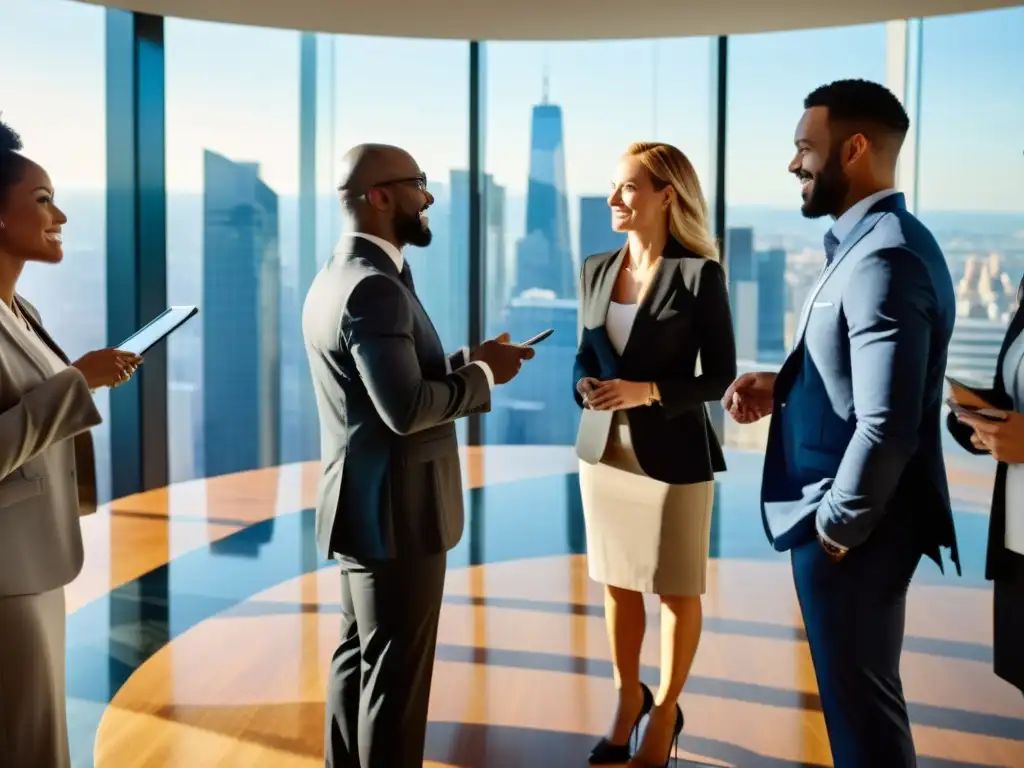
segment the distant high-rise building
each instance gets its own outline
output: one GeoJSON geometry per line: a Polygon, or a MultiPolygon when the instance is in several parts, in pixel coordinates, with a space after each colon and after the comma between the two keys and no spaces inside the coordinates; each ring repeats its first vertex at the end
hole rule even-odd
{"type": "Polygon", "coordinates": [[[579,200],[580,209],[579,222],[579,233],[580,255],[581,261],[591,255],[621,248],[625,241],[625,234],[614,231],[611,227],[611,216],[607,197],[601,196],[582,196],[579,200]]]}
{"type": "Polygon", "coordinates": [[[730,286],[735,281],[756,281],[756,265],[754,257],[754,231],[752,227],[728,228],[726,235],[726,261],[730,286]]]}
{"type": "Polygon", "coordinates": [[[788,301],[788,292],[786,282],[786,252],[782,249],[754,251],[754,229],[749,227],[727,229],[726,242],[726,253],[730,299],[738,359],[771,363],[783,362],[786,354],[786,316],[788,301]]]}
{"type": "MultiPolygon", "coordinates": [[[[493,176],[485,174],[484,179],[485,275],[485,311],[488,318],[496,318],[505,307],[511,292],[511,270],[506,258],[505,245],[505,189],[494,182],[493,176]]],[[[469,175],[466,170],[452,170],[450,175],[451,191],[451,245],[452,261],[464,277],[468,279],[469,257],[469,175]]],[[[468,291],[463,291],[457,296],[454,289],[449,289],[451,308],[460,313],[457,317],[468,318],[468,291]]]]}
{"type": "Polygon", "coordinates": [[[258,164],[240,163],[208,150],[204,153],[203,248],[203,300],[200,317],[203,324],[203,377],[205,476],[212,476],[277,464],[280,460],[279,415],[281,406],[280,319],[280,262],[278,236],[278,196],[259,177],[258,164]]]}
{"type": "Polygon", "coordinates": [[[547,83],[545,78],[543,102],[533,108],[531,126],[531,154],[528,185],[525,235],[517,244],[515,296],[532,289],[550,290],[563,299],[576,297],[577,272],[572,255],[569,228],[568,201],[565,168],[562,110],[560,106],[547,103],[547,83]]]}
{"type": "Polygon", "coordinates": [[[728,286],[736,345],[736,353],[739,360],[754,361],[758,357],[758,325],[759,321],[757,267],[753,247],[753,227],[742,228],[728,228],[726,235],[726,263],[728,275],[728,286]]]}
{"type": "Polygon", "coordinates": [[[487,263],[486,305],[485,310],[489,317],[498,316],[511,297],[516,266],[509,259],[506,249],[506,189],[495,183],[489,174],[486,178],[485,199],[485,248],[487,263]]]}
{"type": "Polygon", "coordinates": [[[529,375],[518,376],[496,391],[485,426],[485,442],[489,444],[569,445],[575,441],[579,420],[579,411],[574,400],[570,372],[577,353],[577,300],[558,298],[549,291],[535,290],[512,299],[500,319],[501,328],[508,331],[514,340],[524,340],[547,328],[555,329],[553,335],[537,345],[535,359],[531,361],[529,375]]]}
{"type": "Polygon", "coordinates": [[[779,363],[783,362],[786,356],[786,332],[787,290],[785,278],[787,261],[786,252],[782,249],[773,249],[756,253],[757,297],[757,358],[758,362],[779,363]]]}

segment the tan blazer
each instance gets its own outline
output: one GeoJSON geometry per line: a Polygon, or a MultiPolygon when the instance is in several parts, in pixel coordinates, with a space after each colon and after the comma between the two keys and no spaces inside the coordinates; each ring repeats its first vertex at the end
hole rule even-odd
{"type": "MultiPolygon", "coordinates": [[[[0,312],[0,596],[43,593],[68,584],[79,574],[84,559],[79,516],[95,511],[97,498],[93,446],[88,430],[102,422],[83,374],[71,366],[56,375],[5,312],[0,312]]],[[[28,302],[16,295],[17,305],[42,339],[67,363],[67,358],[42,327],[37,311],[28,302]]]]}

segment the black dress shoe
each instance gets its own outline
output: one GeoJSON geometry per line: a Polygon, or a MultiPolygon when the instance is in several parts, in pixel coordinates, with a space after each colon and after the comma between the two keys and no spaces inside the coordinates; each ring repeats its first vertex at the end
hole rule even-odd
{"type": "Polygon", "coordinates": [[[588,761],[590,765],[611,765],[625,763],[629,761],[633,747],[638,736],[640,723],[653,707],[654,699],[652,692],[645,684],[641,682],[643,701],[641,709],[628,736],[626,744],[614,744],[606,738],[602,738],[593,748],[588,761]]]}
{"type": "Polygon", "coordinates": [[[668,768],[670,760],[672,759],[674,751],[678,752],[678,739],[684,725],[684,718],[678,702],[676,705],[676,715],[672,740],[670,741],[667,754],[664,762],[659,764],[635,763],[631,762],[630,765],[634,768],[668,768]]]}

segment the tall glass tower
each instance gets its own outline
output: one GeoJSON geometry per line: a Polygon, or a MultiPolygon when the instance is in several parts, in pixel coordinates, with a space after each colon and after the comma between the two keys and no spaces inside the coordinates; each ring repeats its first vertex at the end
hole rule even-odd
{"type": "Polygon", "coordinates": [[[236,162],[207,149],[204,154],[203,247],[203,376],[205,476],[213,476],[280,464],[279,416],[281,407],[280,322],[280,261],[278,235],[278,195],[260,179],[258,164],[236,162]]]}
{"type": "Polygon", "coordinates": [[[571,249],[565,169],[562,110],[560,106],[548,103],[548,82],[545,74],[541,103],[533,108],[531,126],[531,155],[527,194],[526,233],[517,245],[517,274],[515,295],[534,289],[549,291],[559,298],[576,298],[576,270],[571,249]]]}

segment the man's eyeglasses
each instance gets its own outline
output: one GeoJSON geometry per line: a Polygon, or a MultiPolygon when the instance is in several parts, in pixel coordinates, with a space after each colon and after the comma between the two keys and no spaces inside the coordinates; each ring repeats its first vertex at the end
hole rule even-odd
{"type": "Polygon", "coordinates": [[[421,191],[427,191],[427,177],[424,172],[416,176],[399,178],[387,180],[369,185],[366,191],[356,197],[364,197],[371,188],[403,184],[410,184],[414,185],[421,191]]]}

